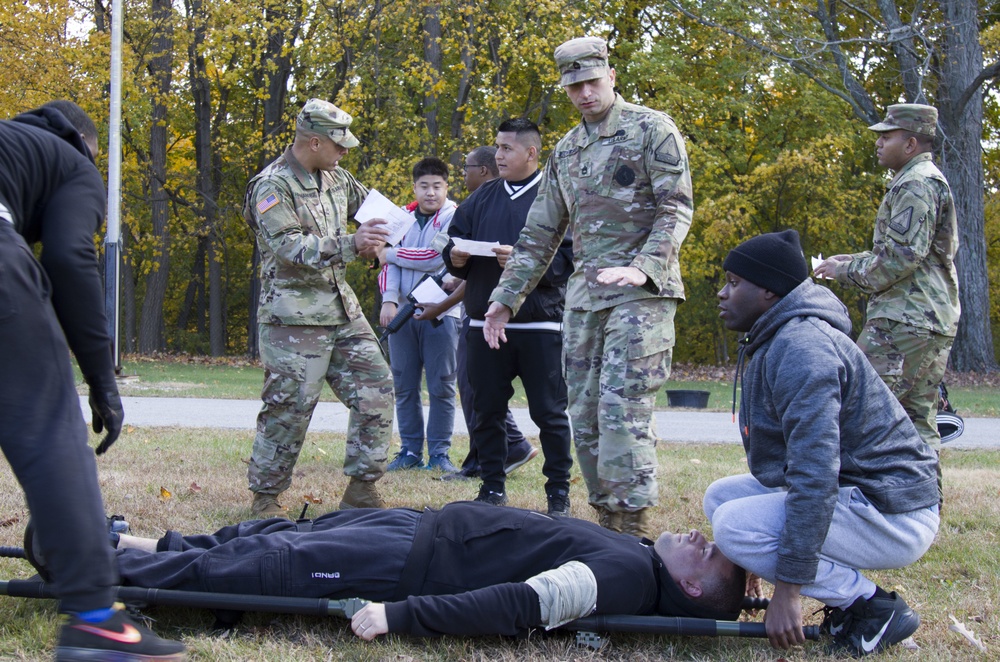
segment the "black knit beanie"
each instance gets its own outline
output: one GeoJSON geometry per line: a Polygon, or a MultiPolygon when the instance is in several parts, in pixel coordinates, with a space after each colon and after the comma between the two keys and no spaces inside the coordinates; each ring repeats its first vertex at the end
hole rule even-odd
{"type": "Polygon", "coordinates": [[[808,278],[808,270],[797,231],[791,229],[780,232],[758,235],[744,242],[729,252],[723,264],[723,269],[780,296],[785,296],[808,278]]]}

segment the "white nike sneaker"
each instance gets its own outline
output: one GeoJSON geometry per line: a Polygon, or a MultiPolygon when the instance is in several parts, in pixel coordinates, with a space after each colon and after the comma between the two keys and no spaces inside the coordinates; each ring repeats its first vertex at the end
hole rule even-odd
{"type": "Polygon", "coordinates": [[[918,629],[920,622],[919,615],[909,607],[902,598],[894,592],[887,597],[858,598],[846,611],[845,628],[834,636],[833,649],[846,651],[856,658],[883,651],[890,646],[906,639],[918,629]]]}

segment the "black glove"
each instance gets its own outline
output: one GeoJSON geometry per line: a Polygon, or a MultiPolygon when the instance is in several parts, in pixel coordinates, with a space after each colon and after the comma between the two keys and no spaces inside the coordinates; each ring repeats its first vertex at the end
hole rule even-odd
{"type": "Polygon", "coordinates": [[[92,412],[92,428],[95,433],[100,433],[106,428],[108,433],[96,449],[96,453],[100,455],[107,451],[120,435],[124,416],[123,408],[119,394],[115,391],[97,391],[91,390],[89,401],[92,412]]]}

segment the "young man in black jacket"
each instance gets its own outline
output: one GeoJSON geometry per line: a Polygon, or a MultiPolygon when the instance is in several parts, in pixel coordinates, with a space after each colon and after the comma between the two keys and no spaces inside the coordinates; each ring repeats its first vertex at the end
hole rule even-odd
{"type": "Polygon", "coordinates": [[[553,628],[589,614],[655,614],[732,620],[738,616],[745,588],[745,575],[696,530],[686,534],[663,533],[655,542],[606,530],[593,523],[573,518],[554,518],[537,512],[458,501],[438,510],[376,509],[330,512],[302,527],[285,519],[252,521],[223,528],[212,535],[182,536],[174,531],[157,540],[121,536],[118,552],[119,569],[125,583],[152,588],[327,598],[361,597],[375,602],[354,615],[353,632],[368,640],[387,632],[421,635],[513,635],[533,627],[553,628]]]}
{"type": "Polygon", "coordinates": [[[67,106],[78,125],[74,126],[56,107],[44,107],[0,123],[0,362],[4,371],[0,386],[0,445],[25,493],[34,524],[25,544],[43,558],[60,600],[60,610],[69,616],[59,635],[58,660],[105,659],[114,655],[144,655],[146,660],[177,660],[183,658],[183,645],[158,638],[112,607],[112,586],[118,581],[104,531],[106,525],[93,451],[89,447],[69,359],[71,348],[89,388],[94,431],[108,430],[96,453],[102,454],[117,440],[124,415],[116,384],[93,237],[105,215],[105,189],[95,163],[96,127],[78,106],[67,106]],[[40,262],[35,260],[29,244],[42,243],[40,262]]]}
{"type": "Polygon", "coordinates": [[[571,239],[565,239],[539,283],[508,327],[508,342],[498,351],[490,350],[481,331],[491,292],[496,285],[535,198],[542,174],[538,167],[541,139],[537,125],[524,118],[507,120],[498,127],[495,158],[501,177],[483,184],[458,207],[448,233],[452,238],[499,243],[491,256],[475,256],[451,242],[441,253],[450,273],[466,281],[464,299],[470,327],[466,341],[468,376],[472,385],[475,426],[470,432],[477,447],[483,482],[477,500],[503,506],[508,502],[505,488],[507,452],[506,417],[515,377],[521,377],[530,414],[537,427],[544,456],[544,471],[549,515],[568,516],[572,436],[567,412],[567,393],[562,374],[562,321],[567,281],[573,269],[571,239]]]}

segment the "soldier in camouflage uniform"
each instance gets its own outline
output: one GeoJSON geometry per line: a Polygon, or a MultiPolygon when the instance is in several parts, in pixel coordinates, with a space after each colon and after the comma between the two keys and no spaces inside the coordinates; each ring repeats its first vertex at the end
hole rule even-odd
{"type": "Polygon", "coordinates": [[[684,143],[672,119],[664,113],[627,103],[614,92],[615,71],[608,66],[606,42],[596,38],[578,38],[560,45],[554,53],[563,86],[583,121],[562,138],[548,160],[537,197],[491,301],[483,332],[493,348],[505,339],[505,324],[538,282],[567,232],[572,235],[575,271],[569,280],[564,318],[564,367],[576,450],[591,502],[603,526],[649,537],[649,508],[657,504],[655,437],[652,418],[655,395],[669,377],[674,339],[674,319],[677,303],[685,298],[677,254],[691,224],[692,189],[684,143]]]}
{"type": "Polygon", "coordinates": [[[872,251],[830,257],[817,267],[815,274],[858,288],[870,296],[865,323],[857,342],[884,381],[891,388],[926,443],[939,452],[941,443],[936,421],[939,385],[943,378],[960,316],[957,273],[954,262],[959,242],[955,207],[950,187],[932,160],[931,152],[936,131],[937,109],[921,104],[889,105],[885,121],[868,128],[880,134],[876,144],[879,163],[895,172],[877,214],[872,251]]]}
{"type": "Polygon", "coordinates": [[[350,410],[344,471],[351,478],[339,508],[384,506],[374,484],[385,472],[393,421],[394,399],[390,372],[374,334],[346,278],[345,264],[359,256],[373,257],[388,235],[381,218],[362,224],[354,235],[347,234],[346,224],[368,192],[350,173],[337,166],[340,159],[358,142],[349,129],[353,117],[324,100],[311,99],[297,116],[295,143],[248,183],[243,215],[255,233],[261,256],[261,292],[258,311],[260,356],[266,371],[254,445],[248,471],[249,486],[254,495],[252,513],[259,517],[283,516],[286,512],[276,499],[288,486],[324,381],[350,410]]]}

